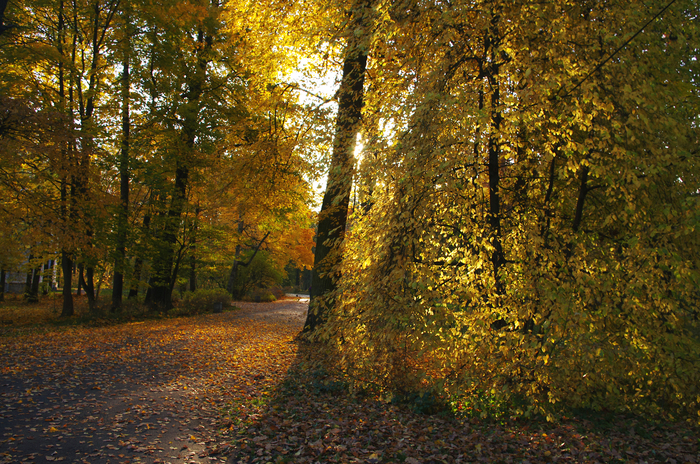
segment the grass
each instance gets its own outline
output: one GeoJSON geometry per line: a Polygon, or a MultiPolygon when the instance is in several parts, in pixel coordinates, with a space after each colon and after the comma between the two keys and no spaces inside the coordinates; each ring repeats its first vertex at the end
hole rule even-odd
{"type": "MultiPolygon", "coordinates": [[[[54,327],[84,325],[91,326],[105,326],[144,320],[160,319],[164,317],[185,317],[191,315],[182,308],[176,307],[166,315],[149,311],[147,307],[140,302],[124,299],[122,309],[117,312],[110,312],[111,296],[110,292],[102,292],[97,300],[97,311],[89,312],[87,297],[83,295],[73,295],[74,309],[74,315],[70,317],[61,317],[63,296],[57,292],[52,292],[47,295],[41,295],[38,303],[29,303],[24,300],[23,295],[11,294],[4,294],[4,301],[0,302],[0,335],[9,335],[17,330],[22,331],[29,328],[50,326],[54,327]]],[[[210,312],[210,307],[197,313],[210,312]]],[[[223,310],[235,309],[230,307],[223,310]]]]}
{"type": "MultiPolygon", "coordinates": [[[[22,295],[4,294],[4,301],[0,303],[0,326],[20,326],[53,323],[58,321],[60,317],[62,302],[61,295],[54,293],[41,296],[38,303],[26,303],[22,295]]],[[[76,309],[80,308],[81,297],[73,297],[76,304],[76,309]]],[[[87,302],[85,299],[84,309],[87,311],[87,302]]]]}

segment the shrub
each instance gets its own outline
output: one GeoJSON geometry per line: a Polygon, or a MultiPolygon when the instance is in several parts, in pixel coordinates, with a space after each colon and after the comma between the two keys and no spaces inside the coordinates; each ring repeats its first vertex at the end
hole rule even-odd
{"type": "Polygon", "coordinates": [[[229,306],[231,301],[231,297],[225,289],[218,288],[214,289],[200,289],[193,292],[185,292],[182,296],[181,307],[187,314],[198,314],[212,311],[214,303],[222,303],[223,307],[229,306]]]}
{"type": "Polygon", "coordinates": [[[274,287],[269,289],[270,292],[274,295],[277,300],[281,299],[285,296],[285,292],[282,288],[278,287],[274,287]]]}
{"type": "Polygon", "coordinates": [[[270,289],[262,289],[256,288],[247,294],[245,298],[246,301],[263,302],[273,302],[277,300],[277,299],[270,289]]]}
{"type": "Polygon", "coordinates": [[[239,266],[237,279],[234,285],[234,296],[239,297],[248,295],[260,288],[269,288],[277,285],[282,279],[282,275],[266,252],[259,252],[248,266],[239,266]]]}

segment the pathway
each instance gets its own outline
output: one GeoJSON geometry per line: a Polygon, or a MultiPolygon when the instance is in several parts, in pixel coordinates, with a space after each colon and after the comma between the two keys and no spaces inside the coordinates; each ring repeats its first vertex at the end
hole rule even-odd
{"type": "Polygon", "coordinates": [[[111,327],[51,329],[38,333],[0,337],[0,463],[38,462],[135,463],[173,463],[226,462],[228,439],[221,412],[237,402],[253,400],[281,380],[297,353],[293,338],[302,329],[308,301],[284,300],[273,303],[236,303],[242,310],[198,317],[139,322],[111,327]]]}

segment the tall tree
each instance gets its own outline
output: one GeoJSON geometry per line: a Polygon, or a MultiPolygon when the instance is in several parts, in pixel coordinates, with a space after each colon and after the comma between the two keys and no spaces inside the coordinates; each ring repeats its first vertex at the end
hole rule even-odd
{"type": "Polygon", "coordinates": [[[120,203],[117,213],[117,223],[116,252],[114,268],[112,295],[112,312],[121,307],[124,284],[124,274],[126,263],[126,249],[129,213],[130,153],[130,134],[131,128],[130,105],[131,98],[130,91],[131,87],[130,68],[131,43],[130,38],[132,31],[129,11],[126,6],[122,13],[123,27],[121,95],[122,116],[121,145],[118,167],[120,182],[120,203]]]}
{"type": "Polygon", "coordinates": [[[312,277],[310,309],[304,327],[304,332],[311,332],[323,323],[327,309],[333,306],[332,293],[335,289],[342,255],[342,245],[345,234],[355,161],[354,153],[358,134],[360,130],[364,97],[364,85],[367,62],[372,33],[372,2],[363,0],[352,4],[345,29],[347,40],[345,47],[342,78],[337,94],[338,106],[332,157],[317,229],[317,236],[312,277]]]}
{"type": "Polygon", "coordinates": [[[178,111],[181,127],[176,148],[178,155],[175,160],[175,173],[168,210],[163,214],[163,223],[157,252],[154,257],[153,270],[147,302],[153,309],[168,310],[172,307],[171,294],[175,279],[173,269],[176,264],[174,251],[181,217],[187,205],[187,193],[190,180],[190,171],[194,166],[196,154],[196,140],[200,132],[200,123],[203,95],[207,88],[207,67],[211,59],[214,30],[210,27],[205,30],[206,25],[218,20],[219,8],[215,6],[208,6],[211,17],[205,22],[194,27],[191,45],[194,50],[194,62],[181,61],[185,74],[184,86],[187,88],[183,95],[184,99],[179,105],[178,111]]]}
{"type": "Polygon", "coordinates": [[[526,398],[531,408],[549,412],[573,397],[578,405],[616,408],[626,397],[639,408],[661,412],[655,405],[673,403],[677,411],[696,411],[698,402],[672,399],[676,390],[684,398],[697,397],[696,374],[690,367],[700,352],[692,334],[698,328],[692,307],[698,271],[697,215],[685,209],[697,202],[697,173],[689,157],[697,138],[697,47],[687,41],[697,33],[692,2],[652,2],[643,9],[565,1],[542,4],[492,1],[424,2],[406,1],[388,5],[377,33],[376,71],[367,103],[385,130],[386,149],[379,151],[370,211],[356,222],[346,246],[337,298],[324,333],[342,353],[342,364],[354,375],[400,392],[431,387],[436,394],[468,394],[472,391],[490,391],[494,402],[526,398]],[[674,388],[658,388],[660,378],[673,379],[674,388]]]}

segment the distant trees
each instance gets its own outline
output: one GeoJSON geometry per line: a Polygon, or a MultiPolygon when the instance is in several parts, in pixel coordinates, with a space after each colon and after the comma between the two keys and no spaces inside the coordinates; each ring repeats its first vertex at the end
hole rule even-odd
{"type": "MultiPolygon", "coordinates": [[[[0,212],[9,231],[34,256],[60,253],[64,285],[63,316],[72,315],[71,275],[77,267],[80,284],[87,293],[91,308],[95,308],[95,275],[109,276],[113,287],[112,309],[119,310],[125,286],[133,296],[141,279],[148,278],[146,301],[154,310],[169,310],[173,288],[184,273],[195,283],[198,261],[228,268],[234,255],[222,252],[247,244],[230,218],[244,217],[250,230],[257,229],[274,244],[291,234],[304,235],[308,227],[310,194],[304,176],[313,167],[299,156],[314,135],[303,116],[310,110],[297,101],[297,93],[279,85],[280,74],[289,57],[256,71],[258,57],[243,30],[255,23],[235,25],[238,5],[204,1],[152,3],[93,0],[75,1],[25,2],[4,8],[3,24],[22,24],[0,35],[0,93],[3,97],[0,121],[0,197],[0,212]],[[214,243],[230,242],[221,250],[214,249],[214,243]]],[[[296,260],[294,254],[280,248],[280,260],[296,260]]],[[[3,267],[16,262],[2,258],[3,267]]],[[[313,243],[308,238],[303,245],[310,249],[313,243]]]]}

